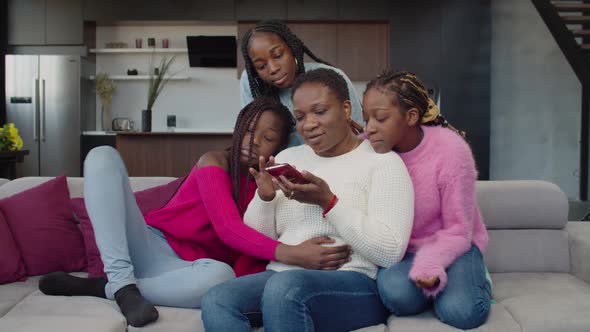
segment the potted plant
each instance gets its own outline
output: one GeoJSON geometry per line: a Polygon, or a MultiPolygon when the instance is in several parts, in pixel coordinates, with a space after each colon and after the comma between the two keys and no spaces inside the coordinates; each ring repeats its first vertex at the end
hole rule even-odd
{"type": "Polygon", "coordinates": [[[96,77],[96,91],[101,100],[101,122],[102,130],[107,131],[110,129],[110,125],[111,121],[109,113],[109,108],[111,103],[112,97],[116,88],[114,81],[109,78],[108,74],[104,73],[99,73],[96,77]]]}
{"type": "Polygon", "coordinates": [[[163,57],[160,63],[160,65],[152,70],[150,68],[149,79],[147,108],[142,111],[142,132],[150,132],[151,130],[152,108],[161,92],[173,75],[169,74],[171,66],[175,59],[175,57],[167,58],[169,57],[163,57]]]}
{"type": "Polygon", "coordinates": [[[1,127],[0,128],[0,151],[17,151],[23,148],[23,143],[22,139],[19,135],[18,130],[13,123],[8,123],[1,127]]]}

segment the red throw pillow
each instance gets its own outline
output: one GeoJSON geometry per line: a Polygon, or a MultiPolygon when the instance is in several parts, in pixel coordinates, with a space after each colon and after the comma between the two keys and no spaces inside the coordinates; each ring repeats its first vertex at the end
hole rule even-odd
{"type": "Polygon", "coordinates": [[[82,235],[73,219],[66,176],[60,176],[42,184],[4,199],[0,200],[0,209],[3,213],[15,241],[21,253],[25,266],[27,275],[41,275],[57,271],[73,272],[83,270],[86,266],[86,260],[82,235]]]}
{"type": "MultiPolygon", "coordinates": [[[[71,200],[71,206],[80,223],[80,226],[84,240],[87,262],[88,278],[98,277],[105,276],[104,268],[96,242],[94,235],[93,228],[86,210],[83,198],[75,198],[71,200]]],[[[184,178],[180,178],[169,183],[141,191],[135,193],[136,200],[139,208],[144,216],[148,213],[164,206],[176,192],[184,178]]]]}
{"type": "Polygon", "coordinates": [[[11,232],[2,213],[0,211],[0,284],[8,283],[18,281],[26,280],[26,272],[22,257],[14,240],[11,232]]]}

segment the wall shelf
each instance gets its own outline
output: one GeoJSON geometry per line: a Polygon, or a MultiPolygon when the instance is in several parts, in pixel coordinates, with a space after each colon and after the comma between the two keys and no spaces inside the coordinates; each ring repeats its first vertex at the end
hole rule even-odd
{"type": "MultiPolygon", "coordinates": [[[[149,75],[109,75],[109,78],[113,80],[129,80],[136,81],[145,80],[149,80],[149,75]]],[[[175,81],[190,80],[190,76],[174,76],[167,78],[171,81],[175,81]]],[[[91,80],[95,80],[97,78],[94,76],[89,76],[90,81],[91,80]]]]}
{"type": "Polygon", "coordinates": [[[188,53],[188,48],[99,48],[97,49],[90,49],[88,52],[98,54],[118,54],[131,53],[139,54],[162,53],[188,53]]]}

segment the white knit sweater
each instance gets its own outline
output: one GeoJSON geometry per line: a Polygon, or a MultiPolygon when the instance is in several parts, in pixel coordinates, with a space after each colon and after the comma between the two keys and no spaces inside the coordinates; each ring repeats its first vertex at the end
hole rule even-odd
{"type": "MultiPolygon", "coordinates": [[[[298,170],[306,170],[326,181],[339,201],[327,215],[326,219],[322,218],[323,209],[319,206],[288,200],[280,190],[271,202],[262,201],[257,194],[248,206],[244,219],[246,224],[271,237],[285,244],[294,245],[318,236],[329,236],[337,242],[330,245],[349,244],[352,248],[351,261],[340,268],[340,270],[357,271],[375,279],[378,266],[387,267],[402,260],[409,240],[413,222],[414,198],[411,179],[401,158],[396,153],[378,154],[373,151],[368,141],[364,141],[361,145],[352,151],[336,157],[321,157],[315,154],[311,148],[306,145],[288,148],[276,156],[277,163],[287,163],[296,166],[298,170]]],[[[276,271],[299,268],[272,261],[266,268],[276,271]]]]}

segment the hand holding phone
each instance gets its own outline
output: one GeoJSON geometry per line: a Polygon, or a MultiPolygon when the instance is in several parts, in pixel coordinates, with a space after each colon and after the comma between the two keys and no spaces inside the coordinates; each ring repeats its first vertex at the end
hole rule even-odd
{"type": "Polygon", "coordinates": [[[275,178],[279,178],[280,174],[281,175],[285,176],[290,182],[298,184],[306,184],[310,182],[304,178],[302,174],[289,164],[284,163],[282,164],[278,164],[265,168],[265,171],[275,178]]]}

